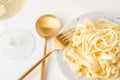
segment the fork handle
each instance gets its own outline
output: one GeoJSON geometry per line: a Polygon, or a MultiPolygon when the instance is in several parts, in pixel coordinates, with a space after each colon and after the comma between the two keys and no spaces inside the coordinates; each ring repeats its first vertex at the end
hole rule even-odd
{"type": "Polygon", "coordinates": [[[54,50],[56,49],[52,50],[44,57],[37,62],[29,69],[18,78],[17,80],[22,80],[29,74],[38,66],[40,65],[40,63],[44,61],[47,57],[51,55],[53,51],[56,51],[54,50]]]}

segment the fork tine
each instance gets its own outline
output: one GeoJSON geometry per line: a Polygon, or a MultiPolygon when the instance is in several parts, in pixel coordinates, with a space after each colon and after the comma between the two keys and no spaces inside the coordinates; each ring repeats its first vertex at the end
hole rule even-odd
{"type": "Polygon", "coordinates": [[[66,31],[62,32],[63,35],[75,29],[74,27],[66,31]]]}
{"type": "MultiPolygon", "coordinates": [[[[64,38],[68,39],[71,39],[73,35],[73,33],[71,34],[64,38]]],[[[63,38],[63,40],[64,40],[64,39],[63,38]]]]}
{"type": "Polygon", "coordinates": [[[57,41],[58,40],[65,46],[69,45],[69,44],[71,41],[71,39],[75,31],[75,28],[71,28],[73,29],[70,29],[61,33],[60,34],[56,36],[57,41]]]}
{"type": "Polygon", "coordinates": [[[64,36],[60,39],[63,40],[63,41],[67,39],[71,39],[74,33],[73,33],[68,34],[70,35],[64,36]]]}
{"type": "Polygon", "coordinates": [[[75,29],[71,29],[71,32],[69,29],[69,32],[65,33],[63,33],[65,34],[61,36],[60,39],[64,44],[65,45],[67,46],[67,44],[68,46],[71,41],[71,39],[75,31],[75,29]]]}
{"type": "Polygon", "coordinates": [[[68,32],[62,36],[61,35],[60,39],[69,38],[74,34],[75,30],[76,29],[73,30],[68,32]]]}
{"type": "Polygon", "coordinates": [[[76,28],[71,28],[73,29],[70,29],[61,33],[60,34],[56,36],[56,38],[60,38],[65,37],[63,36],[69,33],[76,28]]]}
{"type": "Polygon", "coordinates": [[[71,34],[67,36],[64,42],[66,43],[70,41],[71,41],[71,39],[74,34],[75,33],[71,33],[71,34]]]}

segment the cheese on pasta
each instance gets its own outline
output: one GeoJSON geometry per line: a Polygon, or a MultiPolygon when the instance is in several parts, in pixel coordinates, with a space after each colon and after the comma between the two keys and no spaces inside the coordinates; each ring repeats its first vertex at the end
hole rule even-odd
{"type": "Polygon", "coordinates": [[[87,19],[84,20],[83,24],[77,24],[76,26],[76,30],[74,34],[72,39],[72,43],[71,46],[67,47],[64,51],[64,55],[68,62],[70,63],[72,71],[77,72],[78,72],[80,77],[84,76],[88,78],[95,79],[112,79],[116,78],[120,76],[120,25],[107,19],[103,19],[105,18],[101,19],[97,20],[99,21],[93,22],[91,20],[87,19]]]}

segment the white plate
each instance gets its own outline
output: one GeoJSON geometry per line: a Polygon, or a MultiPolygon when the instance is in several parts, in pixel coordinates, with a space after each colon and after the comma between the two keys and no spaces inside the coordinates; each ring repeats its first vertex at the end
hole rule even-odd
{"type": "MultiPolygon", "coordinates": [[[[67,23],[63,29],[64,30],[74,27],[76,24],[77,23],[82,23],[84,19],[88,18],[93,21],[95,21],[99,19],[104,17],[109,19],[118,23],[120,23],[119,17],[118,19],[116,16],[116,15],[111,14],[107,12],[89,12],[91,13],[87,13],[79,16],[72,20],[68,23],[67,23]]],[[[77,76],[78,78],[78,73],[76,73],[72,72],[70,66],[66,60],[65,60],[63,55],[63,51],[57,51],[55,52],[57,61],[60,68],[65,77],[69,80],[87,80],[85,77],[81,78],[78,79],[77,76]]],[[[120,78],[118,79],[115,80],[120,80],[120,78]]]]}

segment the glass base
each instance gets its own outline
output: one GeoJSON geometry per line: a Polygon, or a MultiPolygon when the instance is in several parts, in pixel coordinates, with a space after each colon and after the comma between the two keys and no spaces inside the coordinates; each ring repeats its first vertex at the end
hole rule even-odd
{"type": "Polygon", "coordinates": [[[0,57],[5,60],[11,62],[16,62],[24,60],[29,57],[32,53],[34,49],[35,45],[35,41],[31,33],[24,29],[14,28],[9,31],[6,31],[1,34],[0,37],[0,57]]]}

